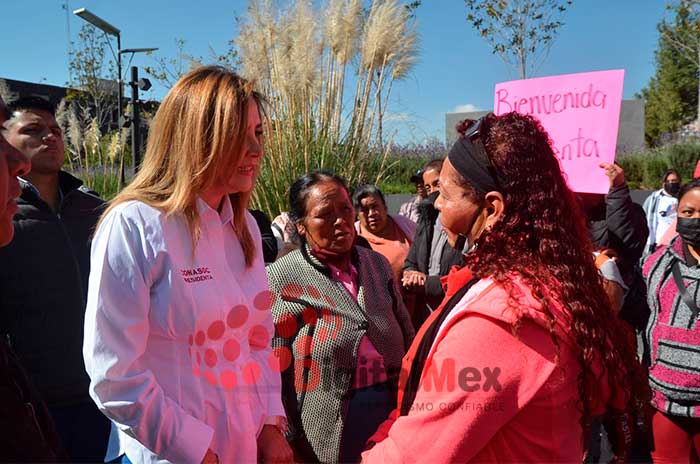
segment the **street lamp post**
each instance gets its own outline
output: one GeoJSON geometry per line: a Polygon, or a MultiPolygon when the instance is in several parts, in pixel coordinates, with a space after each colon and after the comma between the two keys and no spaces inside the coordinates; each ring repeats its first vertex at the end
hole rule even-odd
{"type": "Polygon", "coordinates": [[[123,114],[123,97],[121,59],[121,43],[120,30],[101,18],[97,16],[85,8],[81,8],[73,11],[74,14],[101,30],[106,34],[116,37],[117,43],[117,53],[116,55],[118,71],[117,81],[118,87],[118,125],[120,125],[123,114]]]}
{"type": "Polygon", "coordinates": [[[131,80],[129,84],[132,90],[131,104],[132,104],[131,128],[132,138],[132,153],[134,168],[134,172],[136,173],[140,166],[141,161],[140,150],[140,121],[139,106],[140,104],[138,94],[139,90],[147,91],[151,88],[151,84],[149,80],[145,78],[139,79],[138,74],[138,68],[135,66],[131,66],[131,80]]]}
{"type": "MultiPolygon", "coordinates": [[[[132,56],[136,53],[150,52],[158,50],[157,48],[141,48],[121,49],[121,35],[120,30],[101,18],[97,16],[85,8],[81,8],[74,11],[73,13],[94,26],[101,30],[106,34],[116,37],[117,41],[117,51],[116,56],[118,72],[117,80],[118,88],[118,128],[127,127],[132,123],[132,154],[135,173],[137,169],[139,161],[139,150],[137,145],[139,141],[139,128],[134,128],[134,125],[139,123],[137,103],[138,99],[137,92],[135,99],[132,95],[134,113],[131,119],[125,117],[123,109],[122,59],[122,54],[130,53],[132,56]]],[[[122,169],[120,173],[121,180],[123,185],[125,178],[125,174],[122,162],[122,169]]],[[[143,91],[148,89],[140,87],[143,91]]],[[[150,88],[150,81],[147,86],[150,88]]],[[[132,67],[132,77],[134,72],[132,67]]]]}

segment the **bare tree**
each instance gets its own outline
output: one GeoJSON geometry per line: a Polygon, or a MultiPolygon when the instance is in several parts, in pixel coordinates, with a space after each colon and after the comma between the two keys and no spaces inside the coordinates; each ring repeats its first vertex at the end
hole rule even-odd
{"type": "Polygon", "coordinates": [[[107,36],[90,24],[84,24],[78,36],[78,43],[74,44],[71,56],[70,68],[73,80],[67,96],[69,100],[77,103],[80,107],[80,113],[90,113],[97,121],[100,127],[104,128],[110,119],[117,106],[117,98],[118,92],[114,62],[107,56],[107,50],[110,46],[107,36]]]}
{"type": "MultiPolygon", "coordinates": [[[[204,63],[204,58],[186,53],[185,48],[186,44],[186,40],[182,38],[175,38],[176,53],[175,57],[170,58],[166,58],[160,55],[152,55],[153,65],[144,67],[145,72],[165,86],[170,88],[186,73],[191,69],[204,63]]],[[[235,48],[235,40],[232,39],[227,42],[228,49],[222,54],[218,54],[213,47],[209,47],[210,60],[220,65],[233,68],[238,65],[238,61],[237,52],[235,48]]]]}
{"type": "Polygon", "coordinates": [[[572,0],[464,0],[469,11],[467,19],[492,48],[493,53],[498,54],[506,64],[519,70],[520,78],[524,79],[531,75],[546,57],[559,29],[565,24],[561,21],[562,15],[572,3],[572,0]]]}
{"type": "Polygon", "coordinates": [[[154,61],[154,66],[144,66],[144,71],[169,88],[172,87],[179,78],[199,63],[199,60],[185,53],[185,48],[186,40],[182,38],[175,38],[175,45],[177,50],[175,58],[167,58],[149,53],[154,61]]]}
{"type": "MultiPolygon", "coordinates": [[[[670,24],[664,21],[660,26],[660,30],[669,45],[696,67],[698,73],[700,73],[700,0],[681,0],[676,4],[666,7],[676,13],[676,20],[675,24],[670,24]]],[[[698,113],[696,117],[697,124],[700,124],[700,77],[698,80],[698,113]]]]}

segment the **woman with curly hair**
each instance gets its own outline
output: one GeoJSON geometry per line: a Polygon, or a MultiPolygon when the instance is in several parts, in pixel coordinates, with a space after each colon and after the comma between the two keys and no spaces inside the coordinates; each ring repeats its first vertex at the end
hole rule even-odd
{"type": "Polygon", "coordinates": [[[449,274],[445,301],[421,328],[404,361],[397,408],[370,440],[362,462],[543,462],[580,462],[583,457],[591,418],[608,412],[618,419],[613,444],[617,457],[624,460],[630,437],[630,416],[624,413],[635,397],[631,384],[637,362],[633,350],[623,342],[626,336],[609,304],[593,260],[583,215],[564,179],[546,132],[533,117],[511,113],[500,116],[491,115],[459,125],[461,136],[451,149],[440,176],[441,193],[436,203],[451,246],[465,252],[464,267],[449,274]]]}

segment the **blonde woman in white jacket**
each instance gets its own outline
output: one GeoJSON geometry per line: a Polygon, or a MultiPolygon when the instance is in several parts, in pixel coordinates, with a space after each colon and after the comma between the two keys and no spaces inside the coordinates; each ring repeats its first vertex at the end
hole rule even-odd
{"type": "Polygon", "coordinates": [[[104,414],[112,420],[119,437],[108,452],[107,462],[204,462],[290,462],[293,456],[283,436],[284,412],[280,397],[280,375],[269,345],[274,331],[270,310],[272,302],[266,280],[259,232],[246,207],[263,159],[260,97],[248,81],[221,67],[202,67],[189,72],[168,92],[153,121],[143,165],[133,182],[116,197],[98,225],[93,244],[85,328],[84,357],[91,380],[90,394],[104,414]]]}

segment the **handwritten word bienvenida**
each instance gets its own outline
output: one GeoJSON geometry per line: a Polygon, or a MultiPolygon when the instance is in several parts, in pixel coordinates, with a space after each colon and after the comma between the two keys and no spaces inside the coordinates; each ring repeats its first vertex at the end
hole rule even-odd
{"type": "Polygon", "coordinates": [[[600,90],[595,90],[592,83],[586,90],[582,91],[577,90],[524,97],[510,96],[508,89],[503,88],[496,90],[496,114],[501,114],[513,111],[523,114],[539,115],[544,114],[548,115],[553,113],[558,114],[571,109],[579,109],[598,108],[602,110],[606,107],[607,94],[600,90]]]}
{"type": "MultiPolygon", "coordinates": [[[[607,98],[607,94],[601,90],[595,89],[593,84],[589,84],[588,88],[582,91],[576,89],[566,92],[555,92],[525,97],[511,96],[508,90],[503,88],[496,91],[496,114],[501,114],[512,111],[536,116],[558,114],[575,109],[596,109],[605,110],[607,98]]],[[[561,160],[569,160],[585,157],[600,157],[599,143],[597,139],[584,134],[582,128],[578,128],[576,136],[562,142],[553,146],[554,154],[561,160]]]]}

